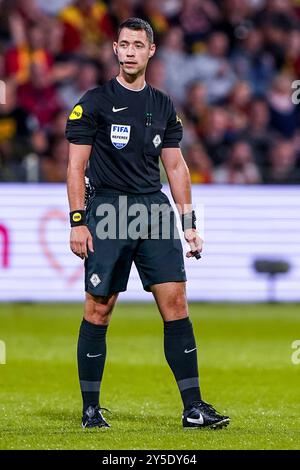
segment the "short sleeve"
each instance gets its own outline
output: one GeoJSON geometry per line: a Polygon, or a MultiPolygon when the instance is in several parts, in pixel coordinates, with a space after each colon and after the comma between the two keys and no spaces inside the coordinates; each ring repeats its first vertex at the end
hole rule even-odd
{"type": "Polygon", "coordinates": [[[169,103],[170,109],[169,117],[167,127],[165,131],[163,143],[161,148],[176,148],[180,147],[180,142],[182,138],[183,133],[183,129],[181,120],[176,113],[174,106],[171,99],[169,103]]]}
{"type": "Polygon", "coordinates": [[[83,144],[92,145],[97,131],[98,122],[97,121],[97,115],[95,99],[94,95],[91,94],[91,91],[88,91],[79,101],[74,107],[68,118],[66,126],[66,137],[71,143],[78,144],[83,144]]]}

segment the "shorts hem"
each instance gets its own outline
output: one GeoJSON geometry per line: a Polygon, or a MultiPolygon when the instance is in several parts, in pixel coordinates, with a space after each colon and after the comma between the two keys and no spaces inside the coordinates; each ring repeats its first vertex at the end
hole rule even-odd
{"type": "Polygon", "coordinates": [[[86,292],[94,296],[99,296],[106,297],[110,295],[118,293],[127,291],[127,286],[124,288],[119,288],[115,289],[105,290],[101,292],[96,292],[91,289],[89,289],[85,288],[85,292],[86,292]]]}
{"type": "Polygon", "coordinates": [[[167,278],[161,279],[157,279],[154,281],[148,282],[147,284],[143,285],[143,289],[147,292],[151,292],[150,287],[151,286],[157,284],[159,284],[171,282],[185,282],[187,281],[187,277],[181,278],[176,277],[177,278],[172,278],[165,279],[167,278]]]}

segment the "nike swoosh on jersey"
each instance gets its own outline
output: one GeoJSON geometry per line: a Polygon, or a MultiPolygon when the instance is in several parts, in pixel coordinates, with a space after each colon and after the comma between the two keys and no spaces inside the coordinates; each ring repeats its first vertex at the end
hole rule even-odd
{"type": "Polygon", "coordinates": [[[114,112],[118,112],[126,109],[129,107],[117,108],[113,107],[112,110],[114,112]]]}
{"type": "Polygon", "coordinates": [[[194,348],[190,350],[185,349],[184,353],[189,353],[197,349],[195,348],[194,348]]]}
{"type": "Polygon", "coordinates": [[[87,357],[92,358],[98,357],[102,355],[102,352],[101,354],[93,355],[89,354],[91,353],[87,353],[87,357]]]}
{"type": "Polygon", "coordinates": [[[194,424],[200,424],[198,425],[204,424],[204,420],[202,414],[200,414],[199,418],[195,419],[196,418],[188,418],[187,416],[187,421],[194,424]]]}

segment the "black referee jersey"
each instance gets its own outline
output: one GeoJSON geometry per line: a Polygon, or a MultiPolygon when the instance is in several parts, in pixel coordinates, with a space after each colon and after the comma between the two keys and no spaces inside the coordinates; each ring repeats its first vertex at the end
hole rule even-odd
{"type": "Polygon", "coordinates": [[[161,189],[159,163],[159,158],[162,148],[178,148],[182,135],[182,124],[176,113],[171,99],[165,94],[147,84],[142,90],[138,91],[131,90],[120,84],[117,79],[113,79],[101,86],[88,91],[75,106],[68,119],[66,129],[66,137],[71,143],[92,145],[92,149],[89,164],[89,177],[92,185],[96,188],[118,189],[127,193],[151,193],[161,189]]]}

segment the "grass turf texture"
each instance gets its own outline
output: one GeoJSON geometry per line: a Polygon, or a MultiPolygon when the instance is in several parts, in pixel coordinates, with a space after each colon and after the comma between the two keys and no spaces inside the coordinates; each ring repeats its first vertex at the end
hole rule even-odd
{"type": "Polygon", "coordinates": [[[81,399],[78,386],[76,359],[77,334],[82,314],[82,305],[58,304],[1,304],[0,309],[0,338],[6,342],[8,364],[0,366],[0,449],[186,449],[300,449],[299,397],[300,393],[300,366],[291,363],[291,343],[300,337],[300,324],[299,305],[254,305],[190,304],[190,311],[197,340],[202,393],[205,399],[233,418],[230,427],[222,430],[183,430],[181,426],[181,403],[176,384],[164,358],[162,324],[154,304],[120,304],[116,307],[108,333],[108,356],[103,380],[101,405],[110,408],[114,414],[106,416],[112,427],[108,430],[100,429],[82,430],[80,426],[81,412],[81,399]]]}

